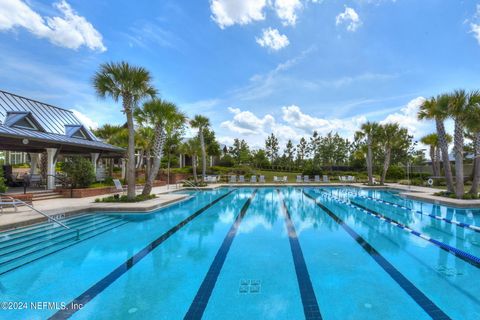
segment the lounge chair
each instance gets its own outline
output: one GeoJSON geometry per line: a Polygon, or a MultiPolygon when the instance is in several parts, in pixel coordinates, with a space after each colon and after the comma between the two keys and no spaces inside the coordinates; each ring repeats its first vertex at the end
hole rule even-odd
{"type": "Polygon", "coordinates": [[[372,181],[374,185],[379,184],[376,180],[377,179],[373,177],[372,180],[372,181]]]}
{"type": "Polygon", "coordinates": [[[273,177],[273,182],[276,183],[280,182],[280,179],[276,176],[273,177]]]}
{"type": "Polygon", "coordinates": [[[288,176],[283,176],[282,182],[287,183],[288,181],[288,176]]]}
{"type": "Polygon", "coordinates": [[[128,188],[127,187],[123,187],[123,186],[119,179],[113,179],[114,185],[115,187],[115,191],[118,192],[122,193],[126,192],[128,188]]]}
{"type": "Polygon", "coordinates": [[[21,201],[17,201],[16,199],[9,199],[0,197],[0,214],[3,214],[4,205],[5,206],[9,207],[13,205],[15,212],[18,212],[18,205],[22,205],[25,204],[21,201]]]}
{"type": "Polygon", "coordinates": [[[329,179],[328,175],[323,175],[323,182],[326,183],[330,182],[329,179]]]}
{"type": "Polygon", "coordinates": [[[264,175],[260,175],[259,178],[259,182],[261,183],[265,183],[265,176],[264,175]]]}
{"type": "Polygon", "coordinates": [[[301,183],[302,181],[302,176],[301,175],[297,175],[296,178],[296,183],[301,183]]]}
{"type": "Polygon", "coordinates": [[[237,183],[237,176],[235,175],[230,175],[229,178],[229,183],[237,183]]]}
{"type": "Polygon", "coordinates": [[[245,183],[245,177],[242,175],[240,175],[239,178],[239,183],[245,183]]]}
{"type": "Polygon", "coordinates": [[[309,183],[310,181],[309,176],[307,175],[305,176],[304,177],[304,181],[305,183],[309,183]]]}
{"type": "Polygon", "coordinates": [[[320,181],[320,176],[319,175],[315,175],[314,177],[314,181],[315,183],[319,183],[320,181]]]}
{"type": "Polygon", "coordinates": [[[256,175],[252,175],[250,178],[250,182],[253,183],[257,183],[257,176],[256,175]]]}

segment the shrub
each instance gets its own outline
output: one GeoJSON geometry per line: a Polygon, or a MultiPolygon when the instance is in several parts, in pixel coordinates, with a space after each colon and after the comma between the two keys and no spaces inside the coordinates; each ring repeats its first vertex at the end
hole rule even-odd
{"type": "Polygon", "coordinates": [[[3,169],[0,165],[0,193],[6,192],[7,188],[6,183],[5,185],[5,180],[3,170],[3,169]]]}
{"type": "Polygon", "coordinates": [[[396,166],[390,166],[388,170],[387,171],[386,178],[389,179],[397,180],[400,179],[404,179],[406,175],[405,171],[402,167],[396,166]]]}
{"type": "Polygon", "coordinates": [[[88,160],[84,158],[77,157],[62,163],[62,170],[71,184],[73,188],[85,188],[90,186],[95,180],[95,176],[93,164],[88,160]]]}
{"type": "Polygon", "coordinates": [[[98,203],[102,202],[107,203],[113,203],[117,202],[121,203],[128,202],[139,202],[149,200],[157,197],[154,195],[137,195],[133,200],[127,199],[129,198],[125,195],[119,196],[117,195],[113,195],[115,196],[111,196],[103,198],[99,198],[95,199],[95,202],[98,203]]]}
{"type": "Polygon", "coordinates": [[[219,166],[228,167],[233,167],[235,163],[233,158],[229,155],[225,155],[218,161],[217,165],[219,166]]]}

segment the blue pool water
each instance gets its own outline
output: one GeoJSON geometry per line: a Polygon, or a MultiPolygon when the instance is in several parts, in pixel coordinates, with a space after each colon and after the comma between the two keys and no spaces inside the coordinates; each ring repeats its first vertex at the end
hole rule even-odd
{"type": "Polygon", "coordinates": [[[64,220],[67,225],[80,229],[80,240],[60,228],[48,223],[0,234],[0,287],[1,301],[0,318],[7,319],[292,319],[480,319],[480,210],[453,208],[404,199],[398,192],[347,187],[290,187],[274,188],[260,187],[256,188],[227,188],[193,193],[190,199],[149,214],[87,214],[64,220]]]}

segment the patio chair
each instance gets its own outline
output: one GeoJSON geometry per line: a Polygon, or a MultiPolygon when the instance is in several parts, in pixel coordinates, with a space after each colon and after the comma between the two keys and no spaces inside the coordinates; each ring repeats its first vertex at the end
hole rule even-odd
{"type": "Polygon", "coordinates": [[[296,178],[296,183],[301,183],[302,181],[302,176],[301,175],[297,175],[296,178]]]}
{"type": "Polygon", "coordinates": [[[250,178],[250,182],[253,183],[257,183],[257,176],[256,175],[252,175],[250,178]]]}
{"type": "Polygon", "coordinates": [[[113,179],[114,184],[115,188],[115,191],[118,192],[125,193],[123,192],[127,191],[127,187],[123,187],[123,186],[119,179],[113,179]]]}
{"type": "Polygon", "coordinates": [[[229,183],[237,183],[237,176],[235,175],[230,175],[229,178],[229,183]]]}
{"type": "Polygon", "coordinates": [[[308,175],[307,175],[305,176],[304,177],[304,183],[309,183],[310,181],[310,179],[308,175]]]}
{"type": "Polygon", "coordinates": [[[329,183],[330,182],[329,179],[328,175],[323,175],[323,182],[325,183],[329,183]]]}
{"type": "Polygon", "coordinates": [[[259,178],[259,183],[265,183],[265,176],[264,175],[260,175],[259,178]]]}
{"type": "Polygon", "coordinates": [[[245,183],[245,177],[242,175],[240,175],[239,178],[239,183],[245,183]]]}
{"type": "Polygon", "coordinates": [[[314,178],[314,182],[319,183],[320,181],[320,176],[319,175],[315,175],[314,178]]]}
{"type": "Polygon", "coordinates": [[[374,185],[379,184],[376,180],[377,179],[373,177],[372,180],[372,181],[374,185]]]}
{"type": "Polygon", "coordinates": [[[273,177],[273,182],[276,183],[280,182],[280,179],[276,176],[273,177]]]}
{"type": "Polygon", "coordinates": [[[289,182],[288,181],[288,176],[283,176],[282,182],[285,183],[289,182]]]}

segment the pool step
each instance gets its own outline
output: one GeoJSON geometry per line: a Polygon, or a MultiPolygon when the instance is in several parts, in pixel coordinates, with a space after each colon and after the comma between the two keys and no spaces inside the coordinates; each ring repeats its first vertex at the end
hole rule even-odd
{"type": "Polygon", "coordinates": [[[56,252],[69,247],[79,242],[96,236],[125,224],[129,222],[119,217],[104,215],[89,215],[82,216],[64,220],[61,221],[73,229],[70,230],[60,227],[54,227],[50,224],[20,231],[16,230],[12,231],[14,236],[0,242],[0,275],[1,275],[56,252]],[[77,239],[77,228],[80,232],[80,237],[77,239]]]}

